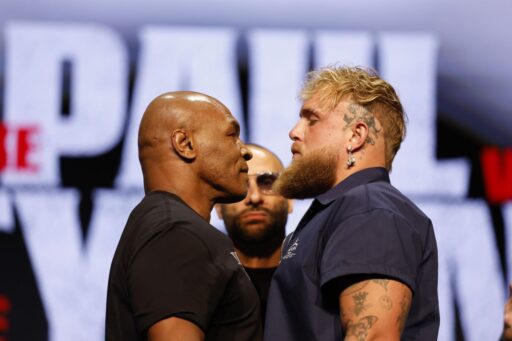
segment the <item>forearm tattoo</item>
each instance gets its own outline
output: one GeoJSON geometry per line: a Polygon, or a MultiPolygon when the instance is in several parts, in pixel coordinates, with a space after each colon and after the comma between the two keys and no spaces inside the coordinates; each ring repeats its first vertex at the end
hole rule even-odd
{"type": "Polygon", "coordinates": [[[365,108],[366,107],[356,104],[348,104],[348,112],[344,114],[344,120],[346,124],[345,129],[349,127],[354,123],[359,120],[365,122],[370,130],[366,142],[374,145],[375,143],[374,138],[377,139],[381,130],[377,126],[377,121],[373,113],[365,108]]]}

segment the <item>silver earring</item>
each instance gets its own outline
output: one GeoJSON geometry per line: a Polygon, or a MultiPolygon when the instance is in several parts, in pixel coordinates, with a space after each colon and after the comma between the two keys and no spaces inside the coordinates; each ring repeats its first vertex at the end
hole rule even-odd
{"type": "Polygon", "coordinates": [[[347,168],[349,168],[353,166],[355,164],[356,160],[352,153],[352,147],[350,144],[347,148],[348,155],[346,165],[347,163],[347,168]]]}

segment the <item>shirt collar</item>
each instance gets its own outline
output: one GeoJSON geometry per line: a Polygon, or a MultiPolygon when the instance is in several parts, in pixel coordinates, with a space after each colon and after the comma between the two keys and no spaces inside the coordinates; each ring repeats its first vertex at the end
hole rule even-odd
{"type": "Polygon", "coordinates": [[[375,168],[370,168],[359,171],[351,175],[336,185],[332,188],[316,197],[316,198],[322,205],[326,205],[340,197],[353,188],[363,184],[369,183],[377,181],[384,181],[390,184],[389,173],[385,168],[377,167],[375,168]]]}

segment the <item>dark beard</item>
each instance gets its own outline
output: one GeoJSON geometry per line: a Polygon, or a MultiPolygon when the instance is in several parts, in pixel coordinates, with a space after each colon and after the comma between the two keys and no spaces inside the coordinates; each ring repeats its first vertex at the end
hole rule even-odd
{"type": "Polygon", "coordinates": [[[285,200],[282,205],[274,212],[262,207],[256,207],[251,209],[265,210],[272,218],[271,223],[267,226],[262,234],[255,236],[248,234],[240,223],[238,216],[231,216],[223,212],[225,226],[229,236],[232,240],[234,245],[240,252],[249,257],[267,258],[271,256],[276,250],[280,248],[285,237],[285,230],[288,214],[288,204],[285,200]]]}
{"type": "Polygon", "coordinates": [[[322,149],[317,152],[313,152],[296,159],[283,171],[273,187],[276,192],[287,198],[301,199],[312,198],[321,194],[332,188],[335,183],[338,160],[337,155],[322,149]]]}

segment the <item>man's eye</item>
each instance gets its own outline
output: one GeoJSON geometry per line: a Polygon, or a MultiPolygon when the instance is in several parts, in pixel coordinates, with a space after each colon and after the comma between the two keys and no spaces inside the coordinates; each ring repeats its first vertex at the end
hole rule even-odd
{"type": "Polygon", "coordinates": [[[258,176],[257,179],[257,185],[263,188],[271,188],[273,184],[276,180],[277,178],[277,174],[269,173],[271,174],[263,174],[258,176]]]}
{"type": "Polygon", "coordinates": [[[262,187],[266,188],[270,188],[274,182],[274,180],[272,179],[265,178],[267,179],[263,179],[257,183],[262,187]]]}

